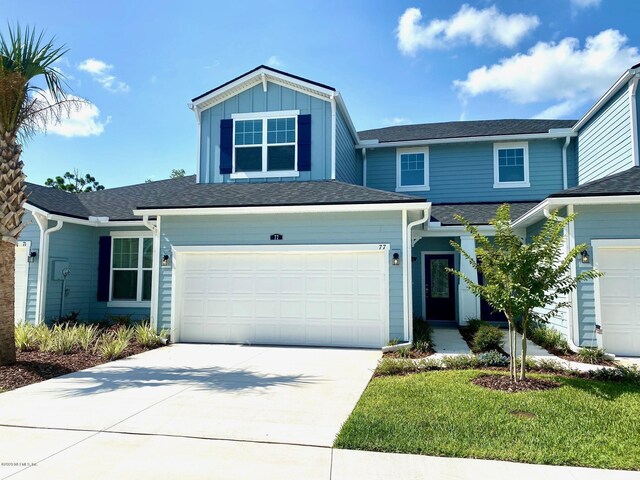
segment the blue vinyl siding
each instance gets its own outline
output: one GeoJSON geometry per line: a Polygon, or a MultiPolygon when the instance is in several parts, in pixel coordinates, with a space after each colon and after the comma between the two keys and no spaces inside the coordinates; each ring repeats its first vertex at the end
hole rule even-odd
{"type": "Polygon", "coordinates": [[[340,108],[338,108],[336,118],[336,179],[345,182],[360,185],[362,185],[362,163],[359,155],[356,154],[355,145],[356,143],[347,125],[347,123],[340,108]]]}
{"type": "MultiPolygon", "coordinates": [[[[590,246],[592,240],[599,239],[640,239],[640,205],[605,205],[575,206],[575,212],[578,214],[575,221],[575,241],[577,245],[583,243],[590,246]]],[[[595,305],[593,280],[580,283],[578,289],[579,346],[596,346],[595,331],[595,305]]],[[[589,265],[584,265],[578,261],[577,266],[578,273],[586,269],[593,268],[589,265]]]]}
{"type": "MultiPolygon", "coordinates": [[[[566,313],[561,313],[556,317],[551,318],[548,325],[561,333],[566,336],[568,335],[568,317],[566,313]]],[[[546,220],[542,220],[528,227],[526,231],[526,242],[529,243],[531,242],[534,236],[538,235],[541,231],[544,225],[546,220]]],[[[557,213],[561,216],[566,215],[566,209],[562,209],[557,213]]]]}
{"type": "Polygon", "coordinates": [[[627,169],[633,166],[631,131],[631,120],[628,90],[624,87],[608,102],[580,129],[578,137],[578,180],[580,185],[627,169]]]}
{"type": "MultiPolygon", "coordinates": [[[[81,319],[92,320],[101,320],[110,315],[130,314],[135,319],[149,318],[150,309],[137,307],[125,308],[107,308],[107,302],[97,302],[98,246],[99,237],[109,235],[111,231],[131,230],[136,231],[144,231],[145,227],[139,226],[132,228],[101,228],[65,223],[62,229],[51,234],[50,238],[49,255],[48,278],[44,316],[45,321],[50,321],[60,315],[62,280],[53,280],[54,272],[54,261],[61,261],[69,263],[70,274],[66,282],[67,292],[63,316],[73,311],[79,311],[81,319]]],[[[56,222],[50,222],[49,227],[53,226],[56,222]]]]}
{"type": "MultiPolygon", "coordinates": [[[[266,181],[288,181],[322,180],[331,178],[331,108],[329,102],[268,82],[267,93],[264,92],[261,83],[201,112],[200,137],[200,163],[199,167],[200,183],[217,183],[241,180],[231,180],[227,174],[221,176],[219,167],[220,157],[220,120],[230,119],[233,113],[244,113],[289,110],[299,110],[301,114],[311,114],[312,137],[311,172],[300,172],[300,177],[286,178],[268,178],[266,181]]],[[[245,181],[265,181],[264,179],[242,180],[245,181]]]]}
{"type": "MultiPolygon", "coordinates": [[[[171,255],[171,246],[202,245],[260,245],[273,244],[268,238],[275,231],[283,234],[283,241],[277,245],[296,244],[328,244],[389,243],[392,250],[401,250],[402,246],[401,212],[359,212],[361,213],[263,215],[171,217],[161,217],[161,238],[160,253],[171,255]]],[[[402,267],[389,267],[389,304],[390,338],[403,338],[402,267]]],[[[158,317],[158,327],[170,329],[171,325],[172,268],[166,267],[160,269],[158,317]]]]}
{"type": "MultiPolygon", "coordinates": [[[[542,200],[549,194],[562,190],[562,148],[563,140],[537,140],[528,142],[530,187],[518,188],[493,188],[494,180],[494,163],[493,142],[461,143],[429,146],[429,176],[430,190],[423,192],[410,192],[414,195],[422,195],[434,203],[487,202],[530,200],[542,200]]],[[[396,148],[382,148],[367,150],[367,187],[396,191],[396,148]]]]}
{"type": "Polygon", "coordinates": [[[571,188],[578,185],[578,170],[577,147],[577,138],[573,138],[567,148],[567,188],[571,188]]]}
{"type": "Polygon", "coordinates": [[[26,302],[25,321],[31,323],[35,323],[37,292],[38,269],[40,233],[40,229],[31,212],[26,211],[22,221],[26,226],[22,232],[19,239],[21,241],[27,241],[31,242],[31,251],[38,252],[34,262],[28,264],[27,295],[26,302]]]}

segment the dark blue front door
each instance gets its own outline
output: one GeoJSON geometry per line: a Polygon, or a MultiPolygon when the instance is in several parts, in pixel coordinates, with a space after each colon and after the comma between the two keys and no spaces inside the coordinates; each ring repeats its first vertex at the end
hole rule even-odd
{"type": "Polygon", "coordinates": [[[425,257],[425,294],[426,320],[448,320],[455,321],[455,294],[454,277],[444,269],[449,268],[454,268],[454,254],[427,254],[425,257]]]}

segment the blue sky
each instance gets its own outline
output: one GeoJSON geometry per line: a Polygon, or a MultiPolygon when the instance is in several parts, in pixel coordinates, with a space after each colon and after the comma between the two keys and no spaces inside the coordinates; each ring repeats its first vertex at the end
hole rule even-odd
{"type": "Polygon", "coordinates": [[[546,0],[507,2],[398,1],[199,1],[30,1],[27,9],[20,2],[0,0],[0,7],[6,20],[41,28],[71,49],[58,67],[67,74],[72,93],[91,102],[67,120],[26,143],[23,156],[29,181],[36,183],[73,169],[92,174],[107,188],[167,177],[173,167],[195,172],[197,140],[195,117],[186,106],[190,99],[258,65],[265,64],[336,87],[343,96],[358,130],[405,123],[502,118],[578,118],[629,66],[640,61],[639,1],[631,0],[546,0]]]}

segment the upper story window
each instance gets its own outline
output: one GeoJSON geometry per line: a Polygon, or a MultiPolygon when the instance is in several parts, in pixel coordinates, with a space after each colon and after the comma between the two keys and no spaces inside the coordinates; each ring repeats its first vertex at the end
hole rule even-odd
{"type": "Polygon", "coordinates": [[[298,176],[297,125],[298,110],[285,112],[270,112],[233,115],[233,170],[230,178],[280,177],[298,176]]]}
{"type": "Polygon", "coordinates": [[[145,234],[139,236],[113,237],[111,255],[111,279],[110,302],[147,302],[151,300],[152,280],[153,239],[145,234]]]}
{"type": "Polygon", "coordinates": [[[494,188],[529,187],[529,169],[528,144],[524,142],[522,143],[498,143],[494,144],[494,188]]]}
{"type": "Polygon", "coordinates": [[[397,180],[396,191],[420,191],[429,190],[429,154],[428,147],[423,147],[419,148],[397,149],[397,180]]]}

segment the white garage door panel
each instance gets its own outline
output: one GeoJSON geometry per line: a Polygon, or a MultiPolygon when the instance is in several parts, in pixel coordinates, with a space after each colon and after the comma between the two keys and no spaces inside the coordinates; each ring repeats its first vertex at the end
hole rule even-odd
{"type": "Polygon", "coordinates": [[[614,248],[598,248],[598,255],[597,268],[606,274],[598,280],[600,319],[603,329],[603,345],[606,351],[619,355],[640,355],[640,246],[621,247],[614,248]]]}
{"type": "Polygon", "coordinates": [[[176,313],[179,317],[180,342],[250,343],[343,346],[379,347],[385,343],[388,319],[388,253],[384,251],[347,252],[333,251],[282,253],[215,253],[209,252],[181,253],[176,261],[177,301],[176,313]]]}

